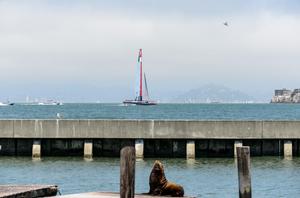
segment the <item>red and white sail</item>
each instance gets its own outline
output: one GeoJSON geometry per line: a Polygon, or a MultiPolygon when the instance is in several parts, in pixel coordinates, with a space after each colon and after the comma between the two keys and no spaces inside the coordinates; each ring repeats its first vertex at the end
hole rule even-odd
{"type": "Polygon", "coordinates": [[[142,71],[142,49],[139,50],[138,61],[136,71],[137,71],[136,76],[136,81],[135,96],[135,100],[142,101],[143,89],[143,85],[142,85],[143,80],[142,71]]]}

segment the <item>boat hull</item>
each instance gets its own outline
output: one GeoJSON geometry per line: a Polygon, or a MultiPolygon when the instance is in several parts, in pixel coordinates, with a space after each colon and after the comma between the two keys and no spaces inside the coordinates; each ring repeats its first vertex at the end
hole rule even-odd
{"type": "Polygon", "coordinates": [[[157,102],[155,101],[149,101],[143,100],[139,101],[135,100],[126,100],[122,102],[124,103],[123,104],[138,105],[157,105],[157,102]]]}
{"type": "Polygon", "coordinates": [[[14,105],[14,103],[0,103],[0,106],[10,106],[14,105]]]}

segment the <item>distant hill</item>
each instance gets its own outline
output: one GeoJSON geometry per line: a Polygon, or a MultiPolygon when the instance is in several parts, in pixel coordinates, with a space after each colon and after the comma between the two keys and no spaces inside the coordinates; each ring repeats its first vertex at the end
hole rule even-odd
{"type": "Polygon", "coordinates": [[[248,95],[238,90],[234,90],[224,86],[220,85],[210,84],[208,84],[198,88],[190,90],[176,97],[171,101],[173,102],[186,103],[248,103],[253,101],[254,99],[248,95]]]}

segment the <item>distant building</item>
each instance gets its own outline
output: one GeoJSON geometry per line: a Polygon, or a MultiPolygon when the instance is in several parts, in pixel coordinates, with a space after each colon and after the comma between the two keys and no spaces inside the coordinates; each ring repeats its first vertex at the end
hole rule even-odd
{"type": "Polygon", "coordinates": [[[275,96],[284,96],[291,95],[292,91],[284,88],[285,89],[281,89],[275,90],[275,96]]]}
{"type": "Polygon", "coordinates": [[[288,89],[282,88],[284,89],[281,89],[275,90],[275,94],[272,98],[271,101],[271,103],[300,103],[300,89],[295,89],[292,91],[288,89]]]}
{"type": "Polygon", "coordinates": [[[300,89],[294,89],[293,94],[299,94],[300,93],[300,89]]]}

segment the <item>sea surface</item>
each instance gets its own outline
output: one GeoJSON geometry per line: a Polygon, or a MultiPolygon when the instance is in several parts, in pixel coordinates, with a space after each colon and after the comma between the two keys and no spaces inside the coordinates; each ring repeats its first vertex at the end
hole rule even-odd
{"type": "Polygon", "coordinates": [[[76,103],[68,103],[70,104],[58,105],[37,105],[17,104],[13,106],[0,106],[0,119],[57,119],[57,112],[62,118],[69,119],[165,119],[204,120],[300,120],[300,104],[161,104],[154,106],[125,106],[121,104],[106,104],[86,103],[82,104],[76,103]]]}
{"type": "MultiPolygon", "coordinates": [[[[96,158],[92,161],[86,161],[79,157],[74,158],[68,157],[45,157],[41,160],[33,160],[29,157],[0,157],[0,184],[57,184],[62,195],[82,192],[101,191],[119,191],[119,177],[120,171],[118,158],[96,158]]],[[[184,187],[186,195],[198,197],[220,197],[225,198],[238,197],[238,179],[236,163],[233,158],[200,158],[195,160],[177,159],[160,159],[165,167],[165,173],[168,180],[173,181],[180,184],[184,187]]],[[[251,171],[252,189],[253,197],[299,197],[300,193],[300,158],[286,159],[278,157],[251,157],[251,171]]],[[[136,169],[136,192],[141,193],[149,191],[149,177],[154,159],[137,160],[136,169]]]]}

